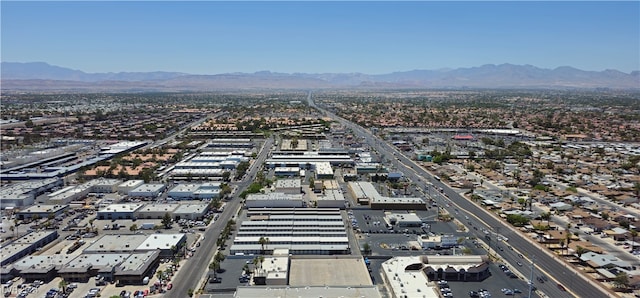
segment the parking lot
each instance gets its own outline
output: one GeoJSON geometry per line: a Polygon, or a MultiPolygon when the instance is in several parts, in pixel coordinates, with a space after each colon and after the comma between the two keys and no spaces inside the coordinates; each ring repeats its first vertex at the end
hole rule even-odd
{"type": "Polygon", "coordinates": [[[214,275],[212,270],[209,271],[209,280],[205,288],[205,292],[209,293],[235,291],[236,287],[249,284],[251,281],[248,279],[241,279],[244,270],[243,268],[246,264],[249,268],[253,268],[252,259],[253,261],[254,256],[232,257],[227,256],[224,261],[221,262],[221,267],[224,271],[214,274],[219,278],[219,282],[214,282],[212,277],[214,275]]]}

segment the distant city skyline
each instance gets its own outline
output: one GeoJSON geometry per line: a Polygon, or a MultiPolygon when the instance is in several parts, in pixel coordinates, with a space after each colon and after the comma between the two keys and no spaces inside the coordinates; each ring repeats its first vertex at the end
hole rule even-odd
{"type": "Polygon", "coordinates": [[[33,2],[1,1],[2,61],[21,62],[39,61],[92,73],[101,72],[122,72],[171,71],[198,74],[268,71],[292,73],[359,73],[378,74],[409,70],[472,67],[488,64],[528,64],[544,68],[566,66],[595,71],[615,69],[628,73],[640,69],[640,2],[409,2],[33,2]]]}

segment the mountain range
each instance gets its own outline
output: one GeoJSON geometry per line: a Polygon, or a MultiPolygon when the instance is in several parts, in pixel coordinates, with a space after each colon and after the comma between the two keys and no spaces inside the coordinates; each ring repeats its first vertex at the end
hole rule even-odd
{"type": "Polygon", "coordinates": [[[231,73],[207,75],[198,75],[176,72],[141,72],[89,73],[39,62],[20,63],[16,62],[2,62],[0,77],[3,90],[28,91],[93,91],[104,92],[108,91],[131,92],[156,91],[205,91],[239,89],[292,89],[365,88],[517,88],[586,89],[602,88],[619,89],[640,89],[640,71],[626,73],[615,70],[593,71],[586,71],[566,66],[550,69],[539,68],[531,65],[491,64],[468,68],[429,70],[414,70],[375,75],[359,73],[277,73],[266,71],[251,73],[231,73]]]}

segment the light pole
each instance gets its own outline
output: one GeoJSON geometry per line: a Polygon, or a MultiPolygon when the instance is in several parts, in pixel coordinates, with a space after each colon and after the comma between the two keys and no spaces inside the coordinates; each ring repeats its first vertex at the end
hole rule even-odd
{"type": "Polygon", "coordinates": [[[535,258],[536,257],[532,256],[531,261],[531,271],[529,283],[529,292],[528,297],[531,298],[532,298],[533,286],[534,271],[535,267],[534,264],[535,258]]]}

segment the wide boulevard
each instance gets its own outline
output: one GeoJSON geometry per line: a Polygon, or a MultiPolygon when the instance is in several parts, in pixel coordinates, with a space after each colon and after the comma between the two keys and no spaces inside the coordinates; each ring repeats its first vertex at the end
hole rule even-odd
{"type": "Polygon", "coordinates": [[[328,116],[341,123],[358,135],[364,138],[371,148],[377,150],[380,155],[389,158],[394,165],[408,176],[423,193],[428,193],[438,201],[442,207],[446,208],[481,239],[486,240],[484,231],[498,232],[508,238],[508,243],[498,244],[494,233],[492,239],[494,243],[489,242],[492,251],[507,263],[514,264],[520,262],[523,266],[511,267],[519,270],[528,280],[531,276],[531,261],[533,260],[535,264],[534,276],[544,275],[548,277],[548,281],[544,283],[537,282],[535,276],[533,280],[536,288],[549,297],[570,297],[574,295],[578,297],[614,297],[612,293],[608,292],[594,281],[589,280],[577,273],[573,267],[567,264],[521,233],[480,206],[463,197],[448,185],[437,180],[427,171],[399,152],[392,146],[373,135],[370,131],[317,106],[313,102],[311,92],[307,98],[309,105],[323,111],[328,116]],[[504,248],[511,246],[512,249],[498,250],[499,244],[504,248]],[[559,285],[563,285],[568,291],[561,290],[559,285]],[[461,219],[462,215],[467,217],[461,219]],[[472,229],[474,226],[479,229],[472,229]]]}

